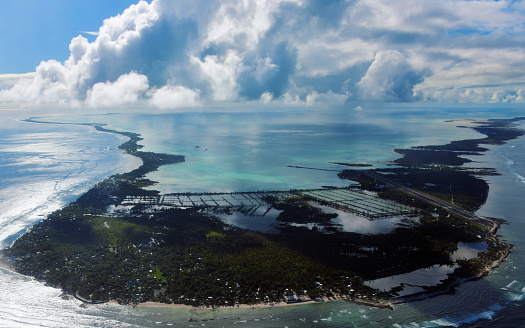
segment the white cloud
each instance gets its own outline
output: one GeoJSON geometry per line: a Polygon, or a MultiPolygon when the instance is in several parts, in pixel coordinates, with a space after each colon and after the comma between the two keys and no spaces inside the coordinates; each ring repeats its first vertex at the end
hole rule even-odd
{"type": "Polygon", "coordinates": [[[358,83],[359,94],[363,100],[369,100],[392,101],[394,102],[403,101],[411,101],[414,97],[414,86],[423,81],[424,72],[418,72],[413,69],[408,62],[407,57],[396,51],[378,52],[366,73],[358,83]]]}
{"type": "Polygon", "coordinates": [[[114,82],[97,83],[88,91],[86,99],[86,104],[91,107],[118,107],[133,104],[137,102],[149,87],[147,77],[131,71],[131,73],[122,75],[114,82]]]}
{"type": "Polygon", "coordinates": [[[330,91],[326,93],[321,94],[316,91],[313,91],[306,96],[306,106],[313,106],[321,104],[333,106],[342,105],[347,100],[347,95],[343,94],[337,94],[330,91]]]}
{"type": "Polygon", "coordinates": [[[0,90],[6,89],[10,88],[19,83],[22,81],[28,82],[32,80],[35,76],[35,72],[29,72],[31,73],[15,74],[0,74],[0,90]]]}
{"type": "Polygon", "coordinates": [[[24,81],[16,85],[11,89],[0,94],[0,101],[39,103],[73,103],[85,100],[90,107],[96,104],[107,106],[118,101],[106,93],[107,101],[100,98],[103,90],[110,86],[106,81],[118,81],[119,84],[129,80],[134,75],[127,75],[130,71],[134,70],[132,57],[134,53],[133,45],[139,41],[143,31],[154,24],[158,17],[154,4],[149,4],[142,0],[136,5],[132,5],[120,15],[105,20],[99,31],[99,35],[95,41],[90,44],[85,37],[79,36],[70,41],[70,58],[62,64],[54,60],[44,61],[36,69],[36,74],[32,81],[24,81]]]}
{"type": "Polygon", "coordinates": [[[254,47],[271,27],[275,20],[275,15],[279,10],[280,3],[293,2],[298,2],[290,0],[286,1],[280,0],[267,0],[245,1],[223,1],[221,6],[217,11],[213,19],[208,26],[207,32],[207,36],[204,41],[205,45],[222,43],[226,43],[235,46],[241,45],[244,49],[254,47]]]}
{"type": "Polygon", "coordinates": [[[0,99],[9,102],[26,102],[39,104],[46,103],[64,103],[69,102],[74,99],[74,90],[71,89],[69,83],[69,70],[54,59],[40,64],[37,69],[32,80],[24,79],[8,90],[3,90],[0,94],[0,99]]]}
{"type": "Polygon", "coordinates": [[[506,1],[407,0],[394,2],[385,0],[370,1],[266,0],[201,0],[187,1],[153,0],[132,5],[120,15],[106,19],[92,42],[79,35],[70,42],[70,58],[62,63],[52,60],[42,62],[28,79],[0,78],[0,102],[51,103],[84,104],[90,106],[114,106],[135,101],[161,108],[176,106],[192,106],[220,101],[257,101],[286,104],[339,105],[348,101],[394,101],[399,102],[420,100],[466,102],[523,102],[525,67],[524,28],[525,14],[522,3],[506,1]],[[513,82],[513,87],[492,87],[513,82]],[[128,94],[120,88],[129,84],[128,94]]]}
{"type": "Polygon", "coordinates": [[[269,92],[266,92],[261,95],[260,100],[262,103],[266,104],[270,103],[273,99],[273,95],[269,92]]]}
{"type": "Polygon", "coordinates": [[[209,55],[204,58],[204,60],[201,60],[196,57],[191,57],[192,63],[196,64],[199,69],[202,78],[208,81],[211,85],[213,95],[213,99],[221,101],[232,100],[236,100],[238,93],[237,74],[244,69],[243,68],[241,57],[236,53],[238,52],[232,50],[222,57],[215,55],[209,55]]]}
{"type": "Polygon", "coordinates": [[[200,105],[199,100],[199,92],[187,88],[183,86],[177,86],[167,85],[158,89],[152,90],[149,94],[150,98],[150,104],[157,108],[162,109],[167,109],[183,107],[194,107],[200,105]]]}
{"type": "Polygon", "coordinates": [[[263,59],[262,58],[257,60],[257,64],[256,65],[254,75],[257,81],[257,82],[262,83],[267,80],[271,78],[278,72],[279,68],[279,66],[272,63],[272,59],[268,57],[267,57],[263,59]]]}
{"type": "Polygon", "coordinates": [[[305,104],[303,100],[302,102],[301,99],[299,95],[290,91],[287,92],[286,91],[280,99],[280,102],[285,105],[295,105],[293,106],[301,105],[301,106],[305,104]]]}
{"type": "Polygon", "coordinates": [[[525,83],[520,87],[509,88],[504,86],[490,86],[482,87],[484,86],[453,89],[455,88],[439,90],[432,94],[430,100],[434,101],[439,100],[460,103],[525,103],[525,83]]]}
{"type": "Polygon", "coordinates": [[[297,73],[298,75],[311,76],[324,76],[333,74],[338,71],[369,61],[373,60],[375,53],[382,48],[372,40],[364,40],[356,38],[352,38],[347,40],[328,40],[324,37],[306,44],[298,44],[299,53],[298,60],[301,68],[297,73]]]}
{"type": "Polygon", "coordinates": [[[146,2],[141,0],[137,5],[132,5],[121,14],[117,16],[105,20],[103,25],[99,31],[99,35],[108,37],[114,47],[123,47],[136,38],[140,38],[141,31],[150,27],[159,19],[159,12],[157,12],[155,3],[149,4],[146,2]]]}
{"type": "Polygon", "coordinates": [[[493,95],[491,98],[491,102],[498,103],[502,102],[505,103],[521,103],[525,102],[525,89],[520,89],[516,90],[501,90],[493,93],[493,95]]]}
{"type": "Polygon", "coordinates": [[[99,32],[89,31],[81,31],[81,33],[90,35],[95,36],[101,35],[100,34],[99,32]]]}

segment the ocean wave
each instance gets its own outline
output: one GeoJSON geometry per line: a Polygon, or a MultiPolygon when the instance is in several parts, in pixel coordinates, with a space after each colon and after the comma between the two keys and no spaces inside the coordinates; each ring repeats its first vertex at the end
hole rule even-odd
{"type": "Polygon", "coordinates": [[[523,163],[525,163],[525,158],[522,157],[525,155],[525,143],[519,143],[506,148],[498,152],[499,157],[501,157],[505,162],[505,166],[508,172],[515,176],[519,181],[525,183],[525,167],[523,163]]]}
{"type": "MultiPolygon", "coordinates": [[[[70,126],[50,126],[43,129],[40,125],[36,133],[19,133],[28,129],[1,130],[2,138],[0,142],[0,169],[0,249],[7,247],[35,223],[41,220],[50,213],[73,201],[92,186],[109,175],[119,172],[125,172],[137,167],[137,161],[130,156],[126,156],[116,147],[124,141],[121,137],[97,132],[92,128],[79,127],[80,131],[72,131],[70,126]],[[51,133],[45,129],[56,130],[51,133]]],[[[113,318],[114,312],[98,307],[80,308],[81,302],[69,297],[60,297],[61,290],[46,286],[40,282],[0,267],[0,327],[127,327],[135,326],[113,318]]]]}
{"type": "Polygon", "coordinates": [[[104,309],[99,307],[81,308],[81,302],[71,297],[61,296],[61,290],[47,286],[31,278],[0,268],[0,290],[5,291],[9,289],[9,293],[0,292],[0,327],[71,327],[75,328],[94,327],[132,327],[133,325],[121,322],[107,317],[110,313],[105,313],[104,309]]]}

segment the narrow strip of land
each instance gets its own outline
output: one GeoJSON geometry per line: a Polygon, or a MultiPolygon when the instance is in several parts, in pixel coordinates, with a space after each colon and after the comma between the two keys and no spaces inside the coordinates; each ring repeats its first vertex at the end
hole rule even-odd
{"type": "Polygon", "coordinates": [[[428,194],[421,191],[410,188],[398,182],[392,180],[376,172],[370,170],[366,170],[368,171],[364,171],[369,177],[374,179],[380,181],[385,184],[395,188],[420,199],[426,202],[439,207],[468,220],[490,227],[492,229],[496,228],[498,225],[496,222],[490,219],[477,215],[466,210],[458,207],[453,204],[444,201],[436,198],[428,194]]]}
{"type": "MultiPolygon", "coordinates": [[[[499,241],[495,232],[498,224],[416,189],[426,188],[436,195],[450,196],[473,211],[484,202],[489,185],[476,183],[478,179],[451,167],[465,162],[455,157],[468,152],[483,151],[479,144],[499,144],[524,134],[507,126],[517,119],[495,122],[477,129],[491,137],[486,139],[459,141],[443,146],[430,146],[404,151],[405,159],[396,163],[405,167],[390,170],[399,176],[400,183],[375,171],[345,170],[339,173],[342,179],[360,178],[361,171],[368,176],[359,188],[328,188],[298,191],[297,197],[282,199],[283,195],[292,192],[206,193],[161,194],[143,187],[155,184],[144,176],[163,165],[183,162],[184,156],[139,151],[140,134],[105,129],[103,125],[86,124],[102,132],[121,134],[131,139],[118,147],[143,161],[143,166],[130,172],[112,176],[99,183],[73,203],[51,214],[16,241],[4,254],[17,271],[61,288],[90,302],[116,301],[121,304],[135,304],[151,301],[199,306],[230,306],[238,304],[272,304],[304,295],[310,299],[343,298],[361,303],[366,298],[370,305],[390,305],[385,300],[396,294],[395,290],[382,295],[362,282],[404,273],[435,265],[448,265],[459,242],[468,243],[485,242],[488,249],[476,258],[459,262],[454,274],[439,286],[426,288],[425,293],[441,292],[462,278],[478,277],[488,272],[509,254],[510,245],[499,241]],[[350,233],[334,220],[337,214],[327,213],[311,203],[332,207],[370,218],[394,215],[410,215],[412,205],[418,212],[419,222],[405,221],[389,233],[368,234],[350,233]],[[202,211],[202,207],[258,207],[264,202],[279,210],[272,233],[260,232],[230,225],[218,217],[202,211]],[[382,198],[373,196],[360,188],[379,193],[382,198]],[[392,188],[378,188],[378,182],[392,188]],[[437,166],[448,170],[432,170],[437,166]],[[413,201],[413,197],[427,202],[413,201]],[[492,225],[492,232],[485,228],[492,225]]],[[[50,123],[29,119],[36,123],[50,123]]]]}

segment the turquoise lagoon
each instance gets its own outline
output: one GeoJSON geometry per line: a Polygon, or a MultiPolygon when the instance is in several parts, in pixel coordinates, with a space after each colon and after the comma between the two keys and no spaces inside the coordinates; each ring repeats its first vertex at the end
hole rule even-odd
{"type": "MultiPolygon", "coordinates": [[[[314,109],[261,110],[232,108],[180,113],[144,112],[90,113],[59,111],[52,114],[30,113],[23,111],[11,112],[0,119],[2,138],[0,172],[10,180],[0,185],[0,228],[4,246],[15,236],[51,210],[62,205],[107,175],[125,171],[138,165],[137,161],[123,156],[116,148],[121,139],[111,134],[94,132],[93,128],[70,125],[48,125],[24,123],[19,120],[33,116],[46,116],[47,121],[107,123],[109,128],[141,133],[145,150],[185,155],[187,162],[163,167],[147,177],[160,183],[152,187],[163,192],[207,191],[283,190],[297,188],[316,188],[326,185],[343,185],[347,183],[338,179],[335,171],[342,168],[329,162],[361,163],[381,167],[399,157],[392,149],[421,145],[440,144],[459,139],[480,137],[475,131],[457,126],[451,119],[478,119],[523,116],[523,111],[506,108],[390,108],[367,109],[362,111],[314,109]],[[36,212],[31,212],[33,204],[18,204],[19,214],[4,215],[20,198],[33,199],[49,184],[68,180],[67,187],[51,190],[36,212]],[[45,145],[32,149],[36,135],[45,145]],[[327,171],[293,168],[288,166],[296,166],[323,169],[327,171]],[[31,181],[36,181],[32,188],[22,188],[31,181]],[[59,157],[48,149],[61,149],[59,157]]],[[[525,288],[525,253],[521,248],[522,237],[525,232],[525,205],[522,199],[525,194],[525,138],[494,147],[485,155],[472,157],[479,166],[495,167],[503,175],[488,178],[491,188],[489,198],[478,214],[504,218],[509,223],[500,229],[501,237],[517,246],[507,262],[485,279],[466,283],[456,288],[455,294],[442,295],[407,304],[395,305],[394,311],[371,308],[339,301],[284,307],[248,309],[193,310],[98,305],[81,308],[79,301],[59,299],[60,291],[0,268],[0,326],[21,327],[233,327],[440,327],[444,326],[495,327],[518,326],[525,323],[522,309],[525,288]]]]}

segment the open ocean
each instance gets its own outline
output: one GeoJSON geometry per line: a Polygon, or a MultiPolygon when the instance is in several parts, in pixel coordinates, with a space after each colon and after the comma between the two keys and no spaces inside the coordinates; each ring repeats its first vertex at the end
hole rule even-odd
{"type": "MultiPolygon", "coordinates": [[[[48,213],[63,206],[109,175],[128,171],[140,165],[136,158],[122,154],[116,147],[125,140],[117,135],[97,132],[88,126],[28,123],[20,121],[33,116],[44,116],[47,121],[108,123],[108,128],[141,133],[145,150],[185,155],[187,162],[163,167],[147,176],[162,183],[154,187],[163,192],[188,191],[235,191],[268,189],[279,190],[345,184],[332,172],[287,167],[298,166],[334,170],[342,168],[328,162],[344,162],[370,164],[380,167],[399,157],[392,149],[421,145],[441,144],[460,139],[482,137],[473,130],[455,127],[458,123],[445,122],[451,119],[511,118],[525,115],[525,110],[464,108],[410,108],[366,109],[360,112],[317,109],[269,110],[214,109],[207,112],[179,113],[115,113],[111,115],[93,112],[85,115],[77,111],[3,111],[0,120],[0,247],[5,247],[48,213]]],[[[100,305],[81,306],[80,301],[60,299],[61,291],[34,280],[0,268],[0,327],[354,327],[517,327],[525,325],[525,256],[522,243],[525,227],[525,137],[494,147],[484,155],[471,157],[477,166],[495,167],[501,175],[488,178],[490,185],[489,199],[478,214],[505,219],[508,223],[499,232],[504,240],[516,245],[509,259],[485,279],[462,284],[453,293],[395,306],[394,311],[376,309],[340,301],[283,307],[247,309],[193,310],[100,305]]]]}

